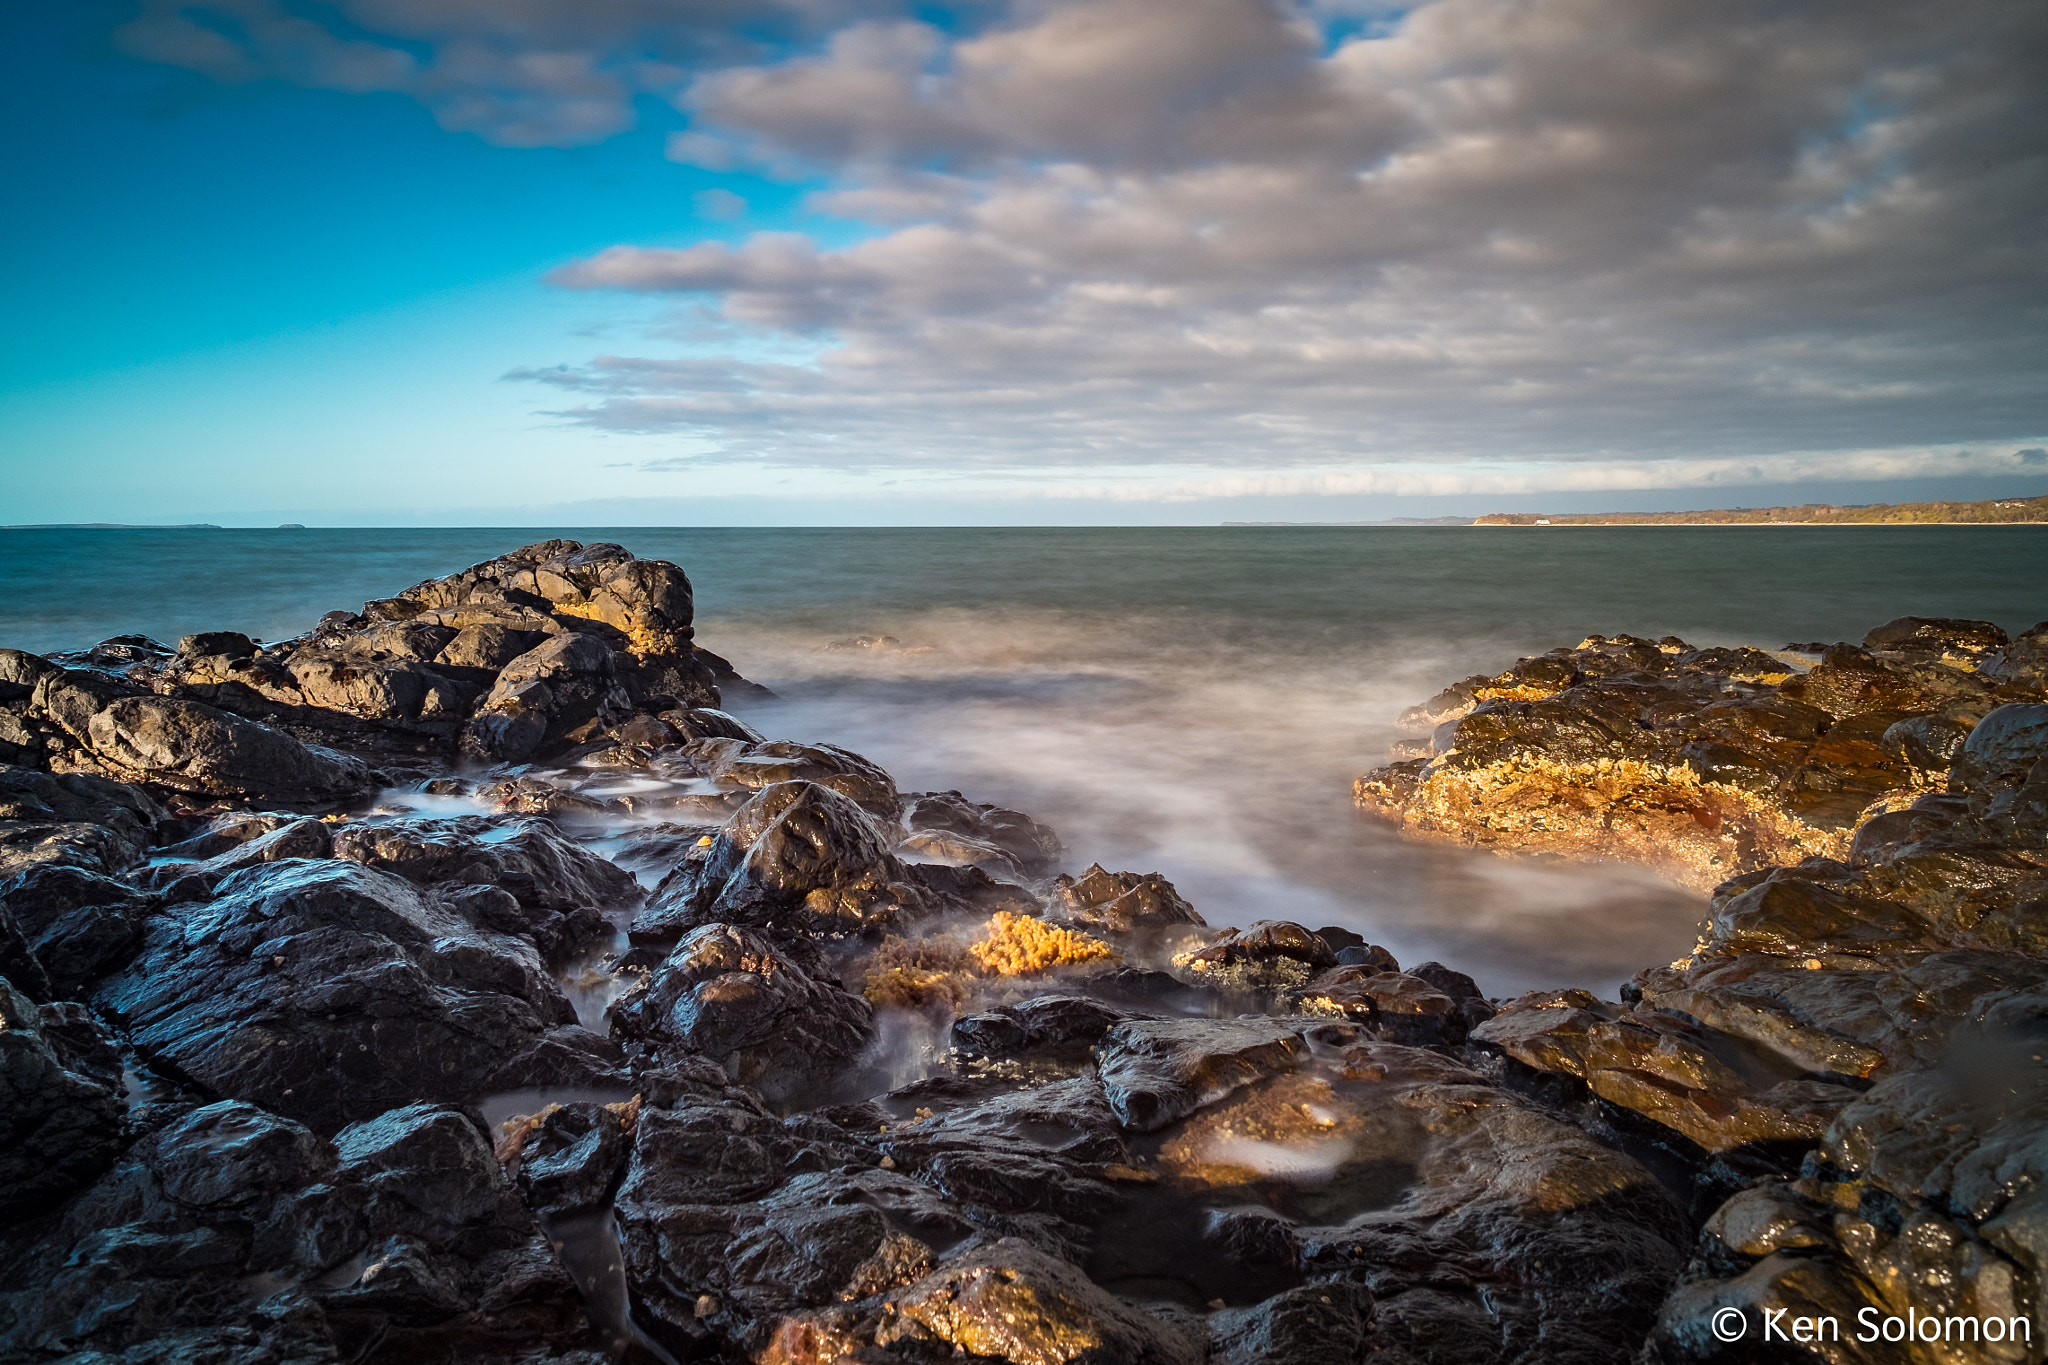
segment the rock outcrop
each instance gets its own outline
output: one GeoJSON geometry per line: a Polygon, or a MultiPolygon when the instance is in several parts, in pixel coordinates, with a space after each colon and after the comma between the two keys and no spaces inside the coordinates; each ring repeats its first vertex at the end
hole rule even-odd
{"type": "MultiPolygon", "coordinates": [[[[2037,629],[2011,641],[1987,623],[1904,617],[1815,662],[1617,637],[1525,661],[1419,707],[1436,739],[1360,789],[1419,832],[1505,849],[1641,857],[1715,892],[1698,947],[1606,1000],[1569,988],[1496,1002],[1451,966],[1402,963],[1354,931],[1275,918],[1215,928],[1158,872],[1062,871],[1059,837],[1024,814],[949,793],[901,793],[887,771],[845,748],[767,739],[716,704],[745,680],[693,644],[688,578],[612,546],[550,541],[374,602],[280,645],[215,631],[167,648],[130,636],[56,658],[0,653],[0,1361],[297,1362],[972,1361],[1035,1365],[1576,1365],[1893,1357],[1730,1354],[1713,1314],[1908,1312],[2024,1323],[2047,1343],[2048,726],[2037,629]]],[[[1916,1365],[2043,1358],[2007,1337],[1974,1353],[1913,1348],[1916,1365]]]]}
{"type": "Polygon", "coordinates": [[[1579,646],[1521,660],[1499,676],[1469,678],[1406,714],[1405,723],[1432,729],[1427,742],[1403,745],[1396,762],[1357,779],[1357,802],[1418,835],[1495,849],[1641,862],[1703,892],[1729,877],[1814,856],[1843,857],[1863,820],[1943,789],[1957,749],[1979,720],[1999,705],[2041,700],[2042,684],[2009,656],[2003,632],[1987,623],[1904,618],[1872,631],[1863,644],[1820,648],[1817,662],[1750,649],[1695,649],[1674,638],[1592,637],[1579,646]]]}

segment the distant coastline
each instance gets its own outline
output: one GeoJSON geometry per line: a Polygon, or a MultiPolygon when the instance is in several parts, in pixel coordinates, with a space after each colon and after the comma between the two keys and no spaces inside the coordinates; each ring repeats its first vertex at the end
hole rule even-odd
{"type": "Polygon", "coordinates": [[[0,525],[0,530],[47,529],[154,529],[177,530],[226,529],[220,525],[211,523],[165,524],[81,523],[48,523],[44,524],[18,524],[0,525]]]}
{"type": "Polygon", "coordinates": [[[1774,525],[1975,525],[2048,523],[2048,495],[2029,498],[1957,502],[1942,501],[1840,506],[1823,503],[1789,506],[1669,512],[1555,513],[1496,513],[1475,518],[1470,524],[1478,526],[1774,525]]]}

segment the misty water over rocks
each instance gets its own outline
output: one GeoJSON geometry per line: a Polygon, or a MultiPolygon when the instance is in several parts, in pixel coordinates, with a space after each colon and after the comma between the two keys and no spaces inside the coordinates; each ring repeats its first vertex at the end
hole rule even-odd
{"type": "MultiPolygon", "coordinates": [[[[323,617],[293,640],[197,632],[171,649],[134,634],[54,657],[0,649],[0,968],[9,1136],[0,1184],[0,1359],[407,1361],[1084,1360],[1107,1365],[1408,1365],[1450,1340],[1473,1365],[1707,1365],[1726,1314],[1904,1302],[2019,1329],[2038,1309],[2041,1053],[2048,1025],[2048,622],[2013,636],[1990,619],[1893,618],[1855,643],[1764,653],[1603,634],[1458,681],[1412,709],[1434,732],[1350,785],[1405,703],[1514,649],[1499,597],[1442,595],[1418,621],[1393,542],[1305,541],[1379,556],[1219,556],[1197,536],[1117,552],[1051,536],[1006,584],[957,536],[835,578],[856,556],[770,563],[728,590],[746,610],[701,619],[682,569],[611,545],[551,540],[323,617]],[[1639,960],[1706,910],[1705,932],[1669,967],[1639,960]],[[1458,851],[1472,842],[1578,858],[1572,865],[1458,851]]],[[[1561,603],[1534,578],[1509,606],[1552,629],[1561,603]]],[[[1444,542],[1431,568],[1472,574],[1477,540],[1444,542]]]]}
{"type": "MultiPolygon", "coordinates": [[[[908,786],[953,790],[1028,811],[1060,832],[1077,870],[1092,860],[1164,872],[1216,923],[1273,916],[1358,929],[1400,951],[1462,963],[1491,994],[1562,983],[1609,987],[1645,962],[1671,959],[1690,946],[1703,901],[1632,865],[1550,865],[1404,841],[1354,810],[1350,780],[1385,760],[1397,712],[1455,679],[1599,631],[1672,632],[1704,646],[1849,639],[1902,612],[1992,619],[2018,631],[2038,615],[2029,586],[2048,579],[2048,537],[2035,527],[1303,528],[661,529],[562,532],[685,564],[696,587],[699,639],[778,693],[777,700],[729,699],[770,735],[839,744],[871,757],[908,786]]],[[[337,601],[366,600],[553,531],[359,529],[299,531],[30,530],[0,533],[0,632],[19,648],[68,649],[131,630],[173,640],[192,630],[236,628],[265,639],[298,633],[337,601]]]]}
{"type": "Polygon", "coordinates": [[[1349,794],[1360,756],[1385,754],[1400,710],[1458,672],[1459,660],[1429,641],[1333,642],[1314,652],[1230,651],[1198,623],[1169,616],[956,608],[859,615],[856,634],[833,637],[739,621],[709,627],[715,640],[779,695],[732,704],[766,733],[847,746],[872,758],[910,787],[949,789],[1032,813],[1060,831],[1076,870],[1092,862],[1161,871],[1216,924],[1274,918],[1350,928],[1410,959],[1458,961],[1494,995],[1580,982],[1609,988],[1647,961],[1670,960],[1690,947],[1704,901],[1632,866],[1547,865],[1414,843],[1356,811],[1349,794]]]}

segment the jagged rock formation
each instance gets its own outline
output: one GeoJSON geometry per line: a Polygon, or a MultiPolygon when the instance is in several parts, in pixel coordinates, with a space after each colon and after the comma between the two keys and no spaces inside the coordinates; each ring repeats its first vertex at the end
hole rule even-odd
{"type": "Polygon", "coordinates": [[[2048,637],[2048,622],[2012,642],[1992,623],[1905,618],[1873,630],[1862,645],[1813,646],[1816,663],[1749,649],[1694,649],[1674,638],[1592,637],[1578,647],[1523,659],[1499,676],[1469,678],[1406,714],[1404,722],[1432,733],[1355,783],[1357,802],[1417,835],[1489,848],[1641,862],[1703,892],[1731,876],[1815,856],[1842,857],[1861,821],[1943,789],[1955,751],[1974,724],[1997,705],[2042,699],[2044,678],[2036,655],[2048,637]]]}
{"type": "MultiPolygon", "coordinates": [[[[1767,656],[1614,639],[1543,657],[1430,704],[1450,742],[1414,778],[1493,792],[1458,755],[1547,769],[1554,788],[1625,739],[1645,764],[1730,763],[1705,735],[1748,736],[1769,789],[1702,774],[1838,852],[1729,879],[1694,954],[1640,975],[1620,1002],[1566,989],[1496,1003],[1450,966],[1402,964],[1355,933],[1273,920],[1214,928],[1157,872],[1061,871],[1058,837],[1026,816],[951,793],[902,793],[883,769],[841,748],[768,740],[716,709],[689,634],[688,582],[675,567],[555,541],[372,604],[285,647],[197,635],[175,655],[130,638],[56,661],[1,652],[0,900],[0,1361],[161,1362],[1007,1361],[1019,1365],[1488,1365],[1730,1359],[1705,1325],[1717,1308],[2040,1315],[2048,1020],[2048,706],[2035,702],[2041,639],[1907,620],[1796,678],[1767,656]],[[1890,713],[1873,746],[1912,801],[1863,800],[1851,745],[1890,713]],[[143,745],[142,714],[188,738],[143,745]]],[[[1489,826],[1505,847],[1534,823],[1489,826]]]]}

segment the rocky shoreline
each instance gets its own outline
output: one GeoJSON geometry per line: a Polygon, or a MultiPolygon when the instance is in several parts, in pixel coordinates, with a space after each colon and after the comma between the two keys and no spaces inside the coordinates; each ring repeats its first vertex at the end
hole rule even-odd
{"type": "Polygon", "coordinates": [[[2048,631],[2009,641],[1964,622],[1903,622],[1805,659],[1616,637],[1537,657],[1416,708],[1434,738],[1359,784],[1360,800],[1427,836],[1519,851],[1642,859],[1715,894],[1699,948],[1605,1002],[1576,990],[1492,1002],[1452,966],[1401,963],[1351,932],[1274,920],[1216,928],[1157,873],[1063,868],[1054,831],[956,792],[909,793],[856,753],[762,737],[723,705],[754,686],[696,643],[684,571],[610,546],[549,541],[327,618],[298,640],[122,638],[58,657],[0,653],[0,1362],[1006,1361],[1024,1365],[2043,1359],[2048,1209],[2048,631]],[[2033,1344],[1786,1348],[1723,1344],[1708,1323],[1728,1306],[1853,1316],[1859,1307],[2027,1319],[2033,1344]]]}

